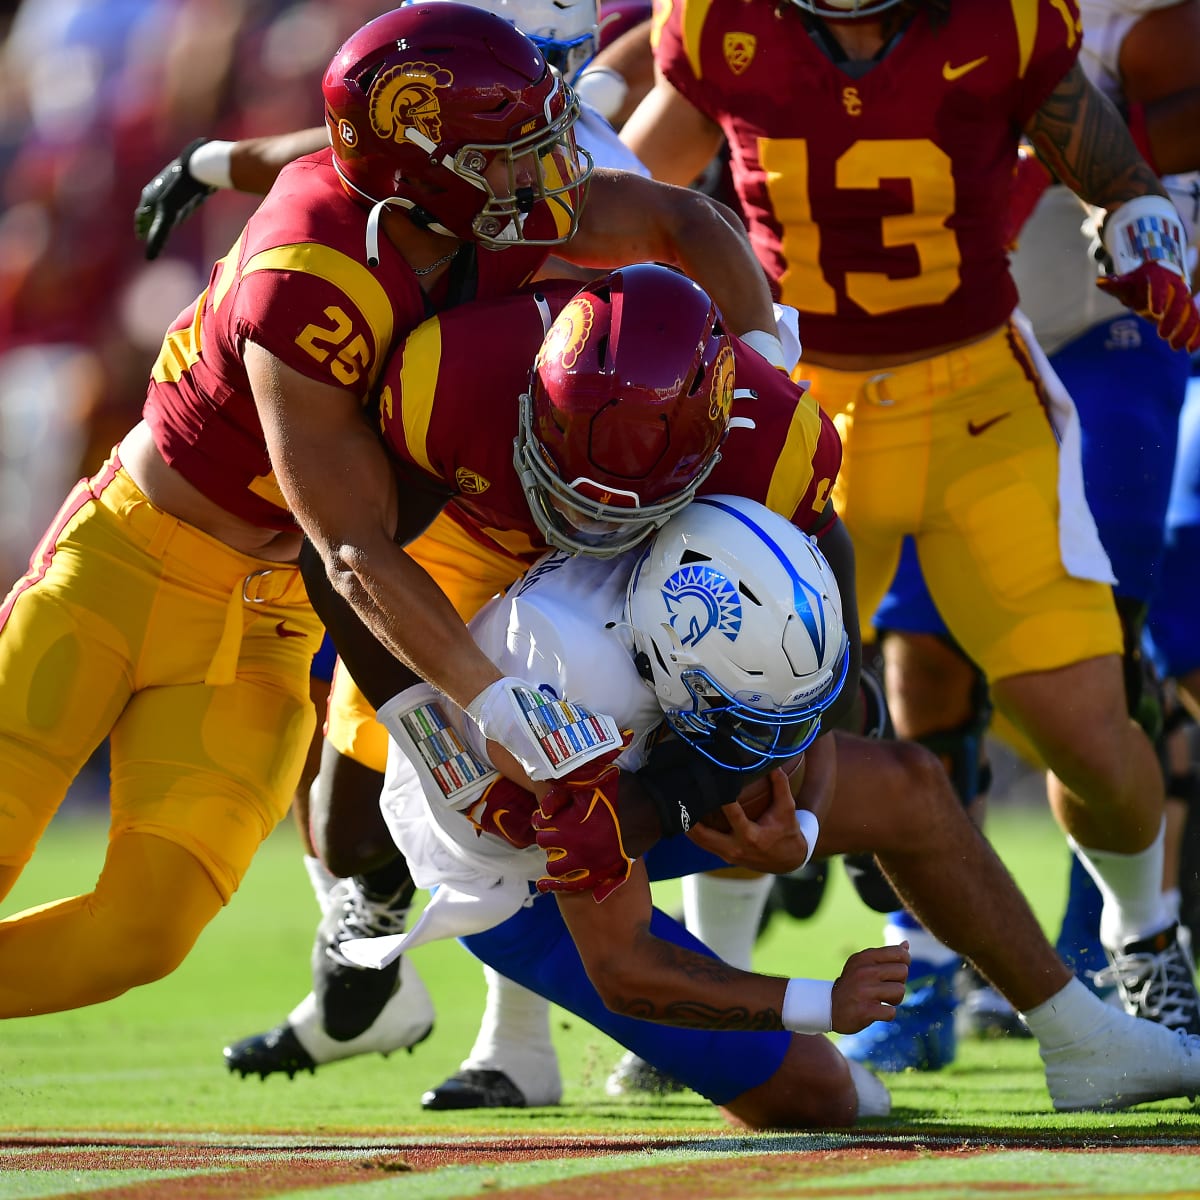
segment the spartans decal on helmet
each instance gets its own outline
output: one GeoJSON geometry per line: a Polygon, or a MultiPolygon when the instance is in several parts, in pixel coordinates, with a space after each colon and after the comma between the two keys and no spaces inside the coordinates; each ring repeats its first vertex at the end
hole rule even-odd
{"type": "Polygon", "coordinates": [[[836,578],[813,539],[767,507],[739,496],[700,496],[656,532],[631,574],[624,613],[639,670],[654,690],[671,729],[711,760],[734,770],[750,770],[801,753],[820,732],[822,716],[839,695],[848,672],[850,654],[836,578]]]}

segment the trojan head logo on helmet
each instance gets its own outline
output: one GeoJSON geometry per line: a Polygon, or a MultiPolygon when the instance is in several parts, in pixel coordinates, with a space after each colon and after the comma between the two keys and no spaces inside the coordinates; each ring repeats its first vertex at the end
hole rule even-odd
{"type": "Polygon", "coordinates": [[[841,19],[848,20],[869,17],[901,4],[902,0],[789,0],[804,11],[833,20],[841,19]]]}
{"type": "Polygon", "coordinates": [[[733,349],[716,306],[700,287],[667,266],[642,264],[618,270],[587,285],[566,305],[548,331],[533,367],[529,392],[521,398],[514,461],[537,525],[548,544],[571,552],[610,557],[631,548],[686,504],[720,459],[720,447],[729,428],[734,388],[733,349]]]}
{"type": "Polygon", "coordinates": [[[591,172],[591,158],[576,146],[573,130],[579,109],[570,87],[547,64],[534,44],[506,20],[468,4],[444,0],[416,0],[362,26],[337,52],[325,73],[323,88],[335,168],[348,189],[373,205],[373,222],[381,205],[401,204],[419,226],[500,249],[517,243],[553,245],[574,234],[591,172]]]}
{"type": "Polygon", "coordinates": [[[802,752],[820,732],[822,715],[839,695],[848,671],[849,647],[836,580],[815,542],[783,517],[753,501],[730,495],[699,497],[655,533],[631,575],[624,611],[640,673],[654,690],[670,727],[707,757],[725,767],[746,771],[802,752]]]}

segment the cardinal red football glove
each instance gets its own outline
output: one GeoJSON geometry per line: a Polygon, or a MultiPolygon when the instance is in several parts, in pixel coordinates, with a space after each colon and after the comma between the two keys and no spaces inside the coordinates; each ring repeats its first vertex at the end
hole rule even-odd
{"type": "Polygon", "coordinates": [[[538,845],[546,852],[548,874],[536,881],[539,892],[563,891],[567,892],[592,891],[597,903],[602,901],[628,879],[633,864],[623,845],[617,810],[617,797],[620,772],[613,762],[621,750],[615,750],[553,785],[542,798],[531,819],[538,845]]]}
{"type": "Polygon", "coordinates": [[[1146,262],[1126,274],[1101,276],[1096,285],[1129,308],[1156,324],[1160,336],[1175,350],[1185,349],[1190,353],[1200,347],[1200,318],[1186,280],[1174,271],[1155,262],[1146,262]]]}
{"type": "Polygon", "coordinates": [[[475,828],[478,835],[487,832],[497,835],[516,848],[525,848],[534,844],[535,836],[531,819],[537,807],[536,797],[528,790],[501,776],[491,782],[483,794],[464,812],[475,828]]]}

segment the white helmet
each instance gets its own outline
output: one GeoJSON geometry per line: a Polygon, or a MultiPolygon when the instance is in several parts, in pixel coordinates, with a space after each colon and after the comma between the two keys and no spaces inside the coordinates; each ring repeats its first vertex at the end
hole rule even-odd
{"type": "Polygon", "coordinates": [[[903,0],[790,0],[800,9],[831,20],[862,18],[872,16],[898,5],[903,0]]]}
{"type": "Polygon", "coordinates": [[[599,0],[464,0],[473,6],[502,17],[531,39],[538,47],[547,63],[571,83],[599,50],[599,0]]]}
{"type": "Polygon", "coordinates": [[[625,609],[639,671],[655,691],[670,727],[712,761],[735,770],[749,770],[802,752],[820,732],[821,716],[839,695],[849,667],[849,640],[843,624],[840,595],[833,572],[812,538],[761,504],[740,497],[712,495],[698,498],[659,529],[635,565],[628,588],[625,609]]]}

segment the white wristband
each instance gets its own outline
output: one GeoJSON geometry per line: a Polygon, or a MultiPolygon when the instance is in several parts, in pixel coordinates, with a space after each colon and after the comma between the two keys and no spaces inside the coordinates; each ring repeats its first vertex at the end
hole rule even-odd
{"type": "Polygon", "coordinates": [[[819,835],[819,822],[815,815],[810,810],[802,809],[796,809],[796,821],[807,846],[806,856],[803,862],[797,870],[801,869],[809,863],[813,856],[819,835]]]}
{"type": "Polygon", "coordinates": [[[192,152],[187,164],[187,172],[197,181],[211,187],[230,190],[233,186],[231,175],[231,156],[234,143],[230,141],[212,140],[203,143],[192,152]]]}
{"type": "Polygon", "coordinates": [[[782,1008],[781,1019],[784,1028],[794,1032],[811,1034],[832,1032],[832,981],[794,978],[787,982],[782,1008]]]}
{"type": "Polygon", "coordinates": [[[1147,262],[1154,262],[1186,278],[1185,248],[1186,236],[1182,222],[1173,203],[1164,196],[1146,195],[1127,201],[1110,214],[1104,224],[1102,238],[1104,248],[1112,262],[1114,275],[1125,275],[1147,262]]]}
{"type": "Polygon", "coordinates": [[[629,90],[627,82],[621,74],[612,68],[603,66],[586,69],[575,81],[573,87],[579,100],[597,112],[607,121],[611,123],[627,98],[629,90]]]}
{"type": "Polygon", "coordinates": [[[741,341],[762,356],[773,366],[780,370],[787,371],[787,366],[780,337],[775,333],[759,330],[753,330],[741,335],[741,341]]]}

